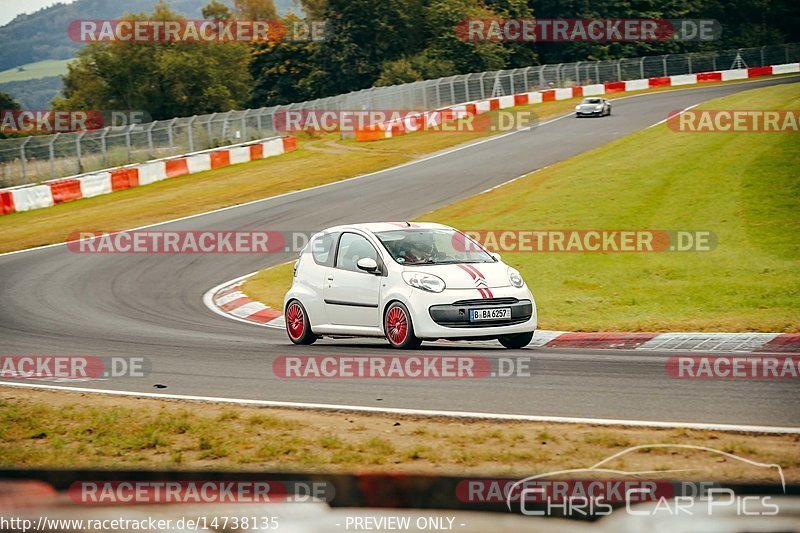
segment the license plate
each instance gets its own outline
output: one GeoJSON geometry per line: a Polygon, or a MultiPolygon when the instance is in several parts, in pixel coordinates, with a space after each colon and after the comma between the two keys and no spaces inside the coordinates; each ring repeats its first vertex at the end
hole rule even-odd
{"type": "Polygon", "coordinates": [[[488,308],[484,309],[470,309],[470,321],[495,320],[507,320],[511,319],[511,308],[488,308]]]}

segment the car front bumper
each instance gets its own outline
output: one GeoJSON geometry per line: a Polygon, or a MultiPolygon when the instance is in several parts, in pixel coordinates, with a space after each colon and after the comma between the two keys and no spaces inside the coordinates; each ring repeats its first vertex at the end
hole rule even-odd
{"type": "Polygon", "coordinates": [[[527,287],[518,288],[510,287],[492,288],[492,299],[482,299],[475,289],[447,289],[441,293],[430,293],[415,289],[410,296],[409,306],[416,336],[424,339],[489,338],[518,333],[533,332],[537,326],[537,313],[534,299],[527,287]],[[469,322],[469,310],[483,308],[511,308],[511,319],[502,321],[487,321],[469,322]]]}

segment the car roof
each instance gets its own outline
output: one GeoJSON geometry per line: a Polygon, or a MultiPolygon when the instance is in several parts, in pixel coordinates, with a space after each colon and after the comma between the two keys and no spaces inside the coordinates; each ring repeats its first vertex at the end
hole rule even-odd
{"type": "Polygon", "coordinates": [[[341,225],[328,228],[322,231],[327,232],[339,232],[347,230],[359,230],[373,233],[396,230],[436,229],[453,229],[448,226],[436,223],[422,222],[409,222],[404,221],[400,222],[380,222],[364,223],[341,225]]]}

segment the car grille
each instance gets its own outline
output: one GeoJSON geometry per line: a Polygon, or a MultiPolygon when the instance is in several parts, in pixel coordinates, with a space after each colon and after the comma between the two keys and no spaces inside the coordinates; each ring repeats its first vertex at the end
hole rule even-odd
{"type": "Polygon", "coordinates": [[[517,303],[519,300],[513,297],[503,297],[501,298],[478,299],[474,299],[460,300],[455,302],[451,305],[471,306],[478,305],[505,305],[517,303]]]}

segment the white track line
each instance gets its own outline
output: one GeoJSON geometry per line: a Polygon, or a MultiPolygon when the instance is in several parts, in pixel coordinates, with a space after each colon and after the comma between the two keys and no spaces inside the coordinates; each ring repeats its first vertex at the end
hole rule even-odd
{"type": "MultiPolygon", "coordinates": [[[[300,409],[313,409],[427,416],[542,422],[605,425],[618,425],[642,427],[679,428],[766,433],[783,433],[800,434],[799,428],[718,424],[688,423],[542,416],[411,409],[393,408],[378,408],[358,406],[238,399],[137,392],[19,383],[0,381],[0,385],[14,387],[138,397],[210,402],[269,407],[282,407],[300,409]]],[[[435,154],[427,157],[371,173],[257,200],[127,230],[134,231],[164,225],[275,199],[363,178],[422,162],[532,129],[528,127],[435,154]]],[[[212,311],[219,315],[253,325],[253,323],[223,312],[213,304],[213,294],[222,287],[253,276],[255,272],[223,283],[206,292],[203,297],[204,304],[212,311]]],[[[3,253],[0,256],[24,253],[64,245],[69,242],[63,242],[22,250],[3,253]]],[[[643,93],[615,99],[635,98],[639,96],[665,94],[672,92],[698,89],[702,86],[654,93],[643,93]]],[[[537,127],[552,123],[572,115],[572,112],[534,126],[537,127]]],[[[764,80],[751,80],[728,85],[736,85],[764,80]]],[[[514,181],[525,176],[520,176],[508,181],[514,181]]]]}
{"type": "MultiPolygon", "coordinates": [[[[534,127],[540,127],[573,115],[573,111],[566,114],[536,125],[495,136],[440,152],[428,156],[374,172],[316,186],[285,193],[195,214],[133,228],[125,229],[118,231],[137,231],[160,226],[250,205],[336,185],[347,182],[353,181],[416,164],[440,157],[489,142],[493,142],[508,136],[528,131],[534,127]]],[[[766,80],[748,80],[748,81],[729,83],[707,87],[689,87],[682,89],[674,89],[652,92],[647,92],[611,99],[613,101],[644,96],[657,96],[677,92],[704,89],[710,89],[722,86],[733,86],[761,82],[766,80]]],[[[3,253],[0,253],[0,257],[29,252],[65,245],[79,240],[73,240],[3,253]]],[[[788,76],[778,76],[773,79],[798,77],[796,74],[788,76]]]]}
{"type": "Polygon", "coordinates": [[[744,425],[695,423],[668,422],[616,419],[603,419],[509,414],[397,408],[382,408],[363,406],[258,400],[171,394],[137,392],[23,383],[0,381],[0,385],[22,388],[52,390],[147,398],[220,403],[252,406],[358,412],[467,419],[509,420],[551,423],[563,423],[664,428],[673,428],[781,434],[800,434],[800,428],[744,425]]]}

